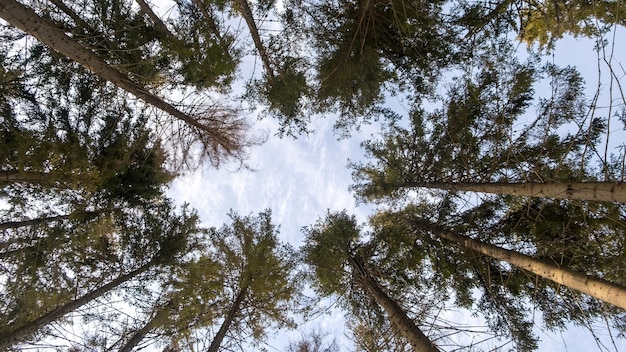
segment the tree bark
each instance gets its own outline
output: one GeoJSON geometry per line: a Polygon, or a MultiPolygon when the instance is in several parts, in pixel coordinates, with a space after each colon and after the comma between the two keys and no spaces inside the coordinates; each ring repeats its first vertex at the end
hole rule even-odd
{"type": "Polygon", "coordinates": [[[385,310],[392,324],[407,340],[415,351],[422,352],[439,352],[439,350],[421,330],[399,305],[396,301],[389,297],[380,286],[375,278],[372,277],[356,258],[352,257],[350,259],[353,267],[358,273],[367,290],[378,304],[385,310]]]}
{"type": "Polygon", "coordinates": [[[505,261],[521,269],[531,272],[561,285],[563,285],[624,309],[626,309],[626,287],[624,286],[568,269],[559,267],[553,264],[543,262],[526,255],[511,250],[505,249],[460,235],[454,233],[433,225],[419,222],[418,226],[428,229],[440,237],[456,243],[463,247],[480,253],[498,260],[505,261]]]}
{"type": "Polygon", "coordinates": [[[123,283],[132,279],[152,268],[158,262],[157,258],[134,270],[113,280],[110,282],[76,299],[71,301],[52,311],[43,315],[36,319],[21,326],[12,328],[5,336],[0,337],[0,350],[4,350],[13,345],[26,339],[45,326],[99,297],[115,288],[123,283]]]}
{"type": "Polygon", "coordinates": [[[274,78],[275,75],[271,66],[269,56],[262,42],[259,34],[258,29],[254,20],[252,11],[249,5],[247,0],[237,0],[239,11],[246,22],[250,32],[252,38],[256,48],[263,63],[266,73],[270,78],[274,78]]]}
{"type": "Polygon", "coordinates": [[[248,292],[248,288],[244,286],[244,288],[240,290],[224,321],[221,326],[208,349],[207,352],[217,352],[230,326],[231,325],[240,309],[241,304],[248,292]]]}
{"type": "Polygon", "coordinates": [[[6,20],[11,25],[20,29],[36,38],[46,45],[82,65],[101,78],[130,93],[149,104],[154,106],[206,133],[220,145],[225,145],[223,141],[226,137],[220,131],[218,127],[213,127],[204,125],[192,117],[179,110],[159,97],[147,91],[140,85],[132,81],[125,75],[109,65],[102,59],[65,34],[63,30],[58,28],[53,24],[42,18],[31,9],[14,0],[1,0],[0,5],[0,17],[6,20]]]}
{"type": "Polygon", "coordinates": [[[453,191],[468,191],[519,196],[536,197],[543,197],[561,199],[570,199],[596,201],[617,202],[626,202],[626,183],[595,182],[549,183],[484,183],[458,182],[406,182],[401,187],[418,187],[436,189],[443,189],[453,191]]]}

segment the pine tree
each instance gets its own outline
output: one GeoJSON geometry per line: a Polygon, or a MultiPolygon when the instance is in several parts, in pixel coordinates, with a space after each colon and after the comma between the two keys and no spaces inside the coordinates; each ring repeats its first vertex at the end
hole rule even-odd
{"type": "Polygon", "coordinates": [[[355,219],[344,213],[331,213],[324,219],[319,220],[315,225],[306,228],[306,243],[303,249],[306,263],[310,266],[314,276],[313,280],[318,293],[323,296],[335,295],[340,297],[346,307],[358,315],[359,309],[368,309],[365,302],[369,298],[384,310],[393,327],[407,340],[415,351],[440,351],[420,329],[412,319],[408,317],[406,311],[387,293],[388,289],[383,287],[377,277],[375,264],[368,261],[367,247],[359,243],[360,234],[355,219]]]}
{"type": "Polygon", "coordinates": [[[291,247],[279,242],[277,230],[271,222],[271,212],[267,209],[256,216],[240,216],[231,212],[232,223],[219,228],[210,228],[209,233],[215,257],[222,267],[225,283],[224,297],[220,303],[223,320],[208,349],[210,351],[216,351],[225,345],[229,331],[248,331],[254,339],[262,339],[267,333],[267,329],[271,326],[283,327],[295,325],[289,315],[290,311],[297,308],[301,283],[296,281],[296,267],[297,263],[295,253],[291,247]]]}
{"type": "Polygon", "coordinates": [[[616,25],[625,26],[626,22],[621,14],[624,10],[623,4],[619,2],[607,1],[564,1],[560,0],[532,1],[525,1],[517,2],[510,0],[503,0],[498,3],[478,4],[469,7],[464,15],[466,21],[471,24],[468,36],[474,35],[496,21],[507,21],[511,23],[516,23],[519,38],[529,45],[538,44],[540,48],[551,49],[556,41],[566,35],[571,35],[575,37],[585,36],[590,37],[600,34],[608,27],[616,25]]]}
{"type": "Polygon", "coordinates": [[[164,266],[175,264],[184,251],[190,238],[197,233],[197,216],[186,211],[179,215],[174,213],[171,203],[165,201],[158,205],[120,211],[107,225],[101,223],[97,226],[75,228],[58,226],[49,230],[33,247],[35,256],[29,256],[28,248],[21,250],[3,264],[16,275],[6,281],[2,294],[7,305],[2,312],[3,330],[2,348],[45,336],[44,328],[79,308],[131,281],[151,270],[164,266]],[[59,236],[66,236],[61,244],[51,236],[55,233],[59,236]]]}
{"type": "MultiPolygon", "coordinates": [[[[245,148],[256,143],[244,136],[248,127],[245,121],[236,115],[236,111],[227,109],[210,109],[199,114],[192,116],[180,110],[160,97],[149,92],[147,88],[136,82],[126,75],[110,65],[88,48],[66,35],[63,30],[40,16],[31,9],[14,1],[3,4],[0,8],[0,16],[6,20],[12,25],[32,35],[53,49],[84,66],[97,76],[132,94],[147,103],[165,112],[175,118],[185,123],[188,129],[188,134],[184,137],[191,140],[186,142],[199,146],[202,150],[200,160],[207,159],[217,166],[224,159],[233,159],[242,161],[245,155],[245,148]]],[[[186,143],[183,139],[178,143],[186,143]]]]}
{"type": "Polygon", "coordinates": [[[467,74],[452,85],[444,102],[444,109],[428,112],[418,109],[411,112],[408,129],[399,123],[391,123],[379,139],[367,141],[363,145],[371,161],[365,164],[352,164],[355,183],[353,189],[361,200],[376,202],[401,199],[415,188],[441,189],[453,192],[468,191],[515,195],[608,201],[623,201],[623,185],[616,182],[600,182],[590,170],[598,160],[592,160],[587,150],[594,148],[599,139],[604,121],[595,118],[587,131],[560,132],[572,124],[582,124],[585,118],[581,76],[572,68],[559,68],[549,64],[541,68],[532,60],[523,64],[505,56],[511,48],[508,42],[494,48],[502,50],[477,61],[485,66],[475,74],[467,74]],[[548,78],[555,91],[550,98],[540,99],[539,114],[520,131],[516,125],[532,104],[534,87],[542,77],[548,78]]]}

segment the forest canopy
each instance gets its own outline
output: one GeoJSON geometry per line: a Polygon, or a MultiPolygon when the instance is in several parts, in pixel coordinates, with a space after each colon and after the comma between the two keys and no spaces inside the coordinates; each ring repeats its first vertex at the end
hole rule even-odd
{"type": "Polygon", "coordinates": [[[575,327],[589,330],[598,350],[617,350],[624,345],[626,297],[626,137],[623,54],[615,49],[624,34],[626,5],[621,1],[280,0],[162,0],[1,0],[0,9],[0,302],[0,350],[123,351],[191,351],[200,350],[373,351],[540,350],[544,331],[557,335],[575,327]],[[597,88],[586,69],[555,60],[568,37],[592,44],[597,60],[597,88]],[[328,311],[343,314],[349,339],[312,328],[328,311]],[[346,186],[360,207],[345,208],[344,189],[326,181],[346,186]],[[299,339],[271,346],[272,337],[298,332],[299,339]],[[328,166],[334,163],[353,177],[344,180],[328,166]],[[181,192],[180,181],[201,178],[181,192]],[[361,144],[346,152],[340,143],[361,144]],[[310,182],[303,165],[317,177],[310,182]]]}

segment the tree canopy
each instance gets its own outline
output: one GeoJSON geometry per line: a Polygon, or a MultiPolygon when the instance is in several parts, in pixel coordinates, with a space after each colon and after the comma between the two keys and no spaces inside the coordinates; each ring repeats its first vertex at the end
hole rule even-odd
{"type": "MultiPolygon", "coordinates": [[[[326,332],[310,328],[327,308],[345,313],[352,350],[363,351],[536,350],[540,345],[539,328],[557,333],[577,325],[591,330],[601,321],[614,338],[624,337],[624,237],[626,233],[626,145],[623,141],[626,117],[622,70],[606,35],[613,31],[616,43],[625,23],[623,1],[560,1],[284,0],[166,0],[2,0],[0,8],[0,276],[0,349],[217,351],[259,349],[276,331],[315,330],[285,347],[288,351],[334,351],[344,348],[338,335],[325,342],[326,332]],[[334,136],[362,138],[362,153],[349,162],[354,182],[350,189],[370,218],[359,219],[349,210],[330,209],[315,222],[281,232],[277,219],[291,224],[312,219],[320,203],[301,197],[320,189],[321,181],[291,189],[292,170],[273,170],[271,185],[259,181],[249,196],[280,208],[251,213],[236,178],[206,168],[235,165],[235,171],[255,172],[247,162],[253,147],[265,142],[265,133],[255,133],[253,119],[270,117],[268,135],[291,136],[313,144],[323,163],[315,166],[321,174],[336,155],[320,145],[327,136],[308,139],[319,119],[329,118],[334,136]],[[598,53],[598,82],[594,96],[579,66],[558,65],[557,44],[567,36],[592,40],[598,53]],[[204,180],[226,188],[170,189],[179,176],[205,171],[204,180]],[[218,214],[227,214],[226,224],[204,223],[218,214]],[[198,211],[185,202],[204,196],[198,211]],[[242,209],[223,209],[223,198],[242,209]],[[328,308],[322,302],[337,302],[328,308]]],[[[294,167],[311,161],[286,148],[271,156],[254,154],[254,161],[284,158],[294,167]]],[[[338,189],[328,187],[333,207],[343,202],[338,189]]]]}

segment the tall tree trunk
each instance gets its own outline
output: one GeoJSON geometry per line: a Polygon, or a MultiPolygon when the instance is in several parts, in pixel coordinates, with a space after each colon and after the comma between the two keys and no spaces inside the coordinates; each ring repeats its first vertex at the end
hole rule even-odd
{"type": "Polygon", "coordinates": [[[239,8],[239,11],[246,22],[252,37],[253,41],[261,59],[263,63],[266,73],[270,78],[274,78],[275,75],[271,66],[269,56],[261,40],[258,30],[258,28],[253,17],[253,14],[247,0],[236,0],[239,8]]]}
{"type": "Polygon", "coordinates": [[[167,26],[158,16],[152,9],[146,1],[142,0],[135,0],[140,7],[143,12],[147,14],[158,29],[160,31],[168,37],[168,39],[174,42],[179,42],[179,39],[169,30],[167,26]]]}
{"type": "Polygon", "coordinates": [[[69,219],[85,219],[85,220],[93,218],[97,216],[99,212],[83,211],[76,211],[70,214],[60,215],[48,217],[39,218],[17,221],[12,221],[0,223],[0,231],[8,229],[13,229],[28,226],[34,226],[51,222],[69,219]]]}
{"type": "Polygon", "coordinates": [[[77,26],[83,30],[87,35],[87,33],[96,34],[96,31],[81,17],[61,0],[49,0],[53,4],[71,18],[77,26]]]}
{"type": "Polygon", "coordinates": [[[358,272],[361,279],[367,290],[378,304],[385,310],[393,326],[405,337],[412,347],[414,351],[425,352],[439,352],[439,350],[421,330],[398,304],[398,303],[387,295],[378,283],[360,263],[357,258],[351,257],[350,260],[354,269],[358,272]]]}
{"type": "Polygon", "coordinates": [[[428,223],[419,221],[416,225],[431,231],[440,237],[456,243],[463,247],[480,253],[498,260],[505,261],[519,268],[533,273],[559,284],[579,291],[588,295],[612,304],[626,310],[626,287],[619,284],[614,283],[565,268],[561,268],[556,265],[543,262],[526,255],[510,250],[505,249],[460,235],[428,223]]]}
{"type": "Polygon", "coordinates": [[[443,189],[453,191],[468,191],[519,196],[540,197],[563,199],[571,199],[595,201],[620,202],[626,202],[626,183],[594,182],[583,182],[561,183],[554,182],[548,183],[482,183],[460,182],[409,182],[402,184],[402,187],[418,187],[436,189],[443,189]]]}
{"type": "Polygon", "coordinates": [[[143,100],[147,103],[156,107],[181,120],[199,130],[204,132],[220,146],[227,150],[232,148],[223,147],[233,144],[228,135],[220,131],[226,127],[215,120],[216,125],[206,125],[179,110],[159,97],[147,91],[140,85],[132,81],[125,75],[109,65],[102,59],[65,34],[63,30],[38,15],[31,9],[14,0],[1,0],[0,5],[0,17],[4,19],[10,24],[22,30],[36,38],[51,48],[84,66],[96,75],[105,80],[143,100]]]}
{"type": "Polygon", "coordinates": [[[25,183],[40,184],[42,185],[54,183],[51,179],[50,174],[44,172],[22,171],[8,170],[0,171],[0,182],[13,183],[25,183]]]}
{"type": "Polygon", "coordinates": [[[163,309],[158,311],[150,321],[143,326],[140,330],[136,331],[134,335],[128,340],[126,344],[119,349],[119,352],[131,352],[133,348],[137,346],[145,337],[149,332],[155,328],[159,320],[164,316],[166,311],[163,309]]]}
{"type": "Polygon", "coordinates": [[[11,346],[28,338],[42,328],[108,292],[120,285],[134,278],[152,268],[158,262],[158,258],[153,260],[130,272],[117,278],[106,284],[74,300],[73,300],[50,312],[45,314],[34,320],[18,327],[14,327],[4,336],[0,337],[0,350],[4,350],[11,346]]]}
{"type": "Polygon", "coordinates": [[[242,289],[239,292],[235,299],[235,300],[216,335],[213,339],[207,351],[208,352],[217,352],[224,338],[236,316],[240,309],[241,304],[245,297],[247,296],[248,290],[247,286],[242,289]]]}

